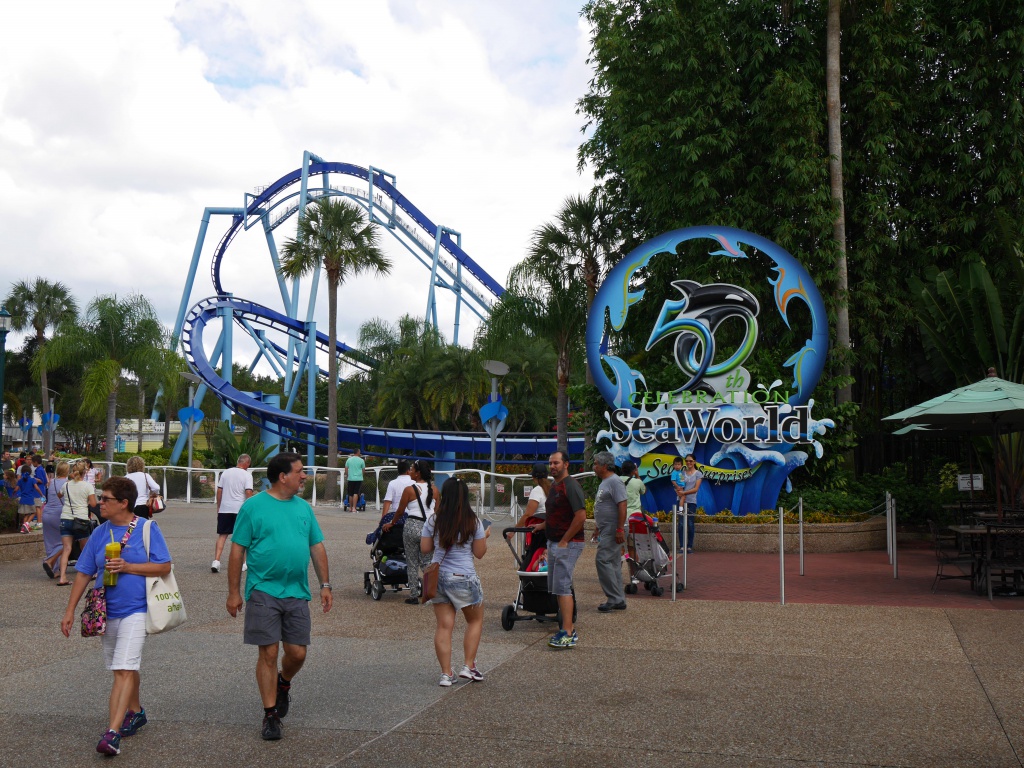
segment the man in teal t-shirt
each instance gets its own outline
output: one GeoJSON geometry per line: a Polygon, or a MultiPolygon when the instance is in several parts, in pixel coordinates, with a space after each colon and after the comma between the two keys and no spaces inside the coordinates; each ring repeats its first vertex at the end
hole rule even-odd
{"type": "Polygon", "coordinates": [[[240,585],[243,561],[248,564],[245,592],[244,643],[260,646],[256,677],[265,712],[261,734],[265,740],[281,739],[281,720],[289,710],[291,680],[304,664],[311,631],[308,567],[311,558],[320,584],[320,600],[324,613],[332,608],[332,596],[324,538],[310,505],[298,495],[307,478],[300,455],[293,453],[281,453],[271,459],[266,470],[271,488],[246,500],[240,509],[235,524],[228,570],[229,590],[226,609],[233,618],[244,605],[240,585]],[[282,669],[278,672],[279,644],[283,649],[282,669]]]}
{"type": "Polygon", "coordinates": [[[347,460],[345,465],[347,482],[346,494],[349,500],[349,512],[356,512],[363,479],[363,472],[365,465],[365,461],[361,456],[361,450],[357,447],[347,460]]]}

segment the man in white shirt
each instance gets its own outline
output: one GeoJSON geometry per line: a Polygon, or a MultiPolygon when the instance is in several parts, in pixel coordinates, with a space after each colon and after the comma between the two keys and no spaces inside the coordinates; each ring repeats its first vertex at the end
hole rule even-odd
{"type": "Polygon", "coordinates": [[[236,466],[221,473],[218,483],[216,495],[217,515],[217,531],[218,537],[215,547],[215,557],[211,564],[211,572],[219,573],[221,565],[220,558],[229,535],[233,533],[237,514],[244,501],[254,495],[252,474],[248,471],[251,464],[251,457],[247,454],[243,454],[238,458],[236,466]]]}
{"type": "Polygon", "coordinates": [[[403,459],[398,461],[397,466],[398,476],[388,484],[383,505],[382,518],[388,514],[393,505],[396,509],[399,502],[405,489],[415,483],[408,474],[411,467],[411,462],[403,459]]]}

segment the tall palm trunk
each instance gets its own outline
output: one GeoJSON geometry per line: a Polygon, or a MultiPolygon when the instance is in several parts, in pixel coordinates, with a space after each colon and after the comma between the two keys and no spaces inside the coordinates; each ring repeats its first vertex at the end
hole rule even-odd
{"type": "MultiPolygon", "coordinates": [[[[338,417],[337,398],[338,360],[336,352],[337,336],[337,302],[339,275],[327,272],[328,300],[328,338],[329,338],[327,403],[328,429],[327,467],[331,470],[338,468],[338,417]]],[[[324,494],[325,501],[332,501],[336,498],[335,492],[338,487],[334,481],[339,476],[333,472],[329,472],[324,494]]]]}
{"type": "Polygon", "coordinates": [[[143,450],[143,422],[145,415],[145,401],[144,382],[140,376],[138,379],[139,408],[138,425],[138,432],[137,453],[141,454],[143,450]]]}
{"type": "Polygon", "coordinates": [[[841,131],[840,68],[840,10],[841,0],[829,0],[827,23],[827,47],[826,80],[829,164],[831,196],[836,203],[836,214],[833,236],[838,248],[836,264],[836,309],[837,313],[836,330],[836,340],[841,358],[841,375],[847,381],[837,392],[837,402],[841,404],[852,401],[852,385],[849,381],[851,370],[851,335],[849,314],[848,274],[843,181],[843,157],[841,131]]]}
{"type": "Polygon", "coordinates": [[[569,363],[565,354],[561,354],[558,359],[557,370],[556,426],[557,447],[568,455],[568,399],[569,363]]]}
{"type": "MultiPolygon", "coordinates": [[[[584,280],[586,287],[587,313],[588,319],[596,294],[596,289],[598,277],[597,264],[588,262],[585,269],[584,280]]],[[[593,374],[590,367],[588,356],[584,354],[585,376],[585,380],[588,385],[593,386],[595,385],[593,374]]]]}
{"type": "MultiPolygon", "coordinates": [[[[49,396],[47,374],[45,366],[41,366],[40,373],[41,399],[42,406],[41,415],[50,409],[47,407],[49,403],[49,396]]],[[[52,440],[48,439],[49,431],[41,429],[40,434],[41,450],[44,456],[48,456],[51,447],[48,446],[48,441],[52,446],[52,440]]],[[[37,355],[41,351],[46,341],[43,329],[37,329],[37,355]]]]}
{"type": "Polygon", "coordinates": [[[116,415],[118,388],[116,385],[107,399],[106,428],[106,441],[105,460],[109,462],[113,462],[116,436],[116,415]]]}

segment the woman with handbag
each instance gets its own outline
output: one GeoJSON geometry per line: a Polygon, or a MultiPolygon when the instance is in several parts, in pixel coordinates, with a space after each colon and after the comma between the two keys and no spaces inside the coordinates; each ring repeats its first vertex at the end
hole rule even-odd
{"type": "Polygon", "coordinates": [[[49,578],[53,579],[59,571],[61,557],[63,553],[63,543],[61,533],[61,521],[64,503],[63,490],[68,481],[68,477],[70,466],[67,461],[61,461],[55,466],[54,477],[48,484],[42,514],[44,546],[45,553],[42,565],[44,570],[49,578]]]}
{"type": "Polygon", "coordinates": [[[135,483],[137,491],[137,499],[134,512],[139,516],[148,519],[152,517],[151,501],[159,497],[160,487],[153,478],[146,470],[144,461],[141,456],[134,456],[128,459],[126,466],[126,477],[135,483]]]}
{"type": "Polygon", "coordinates": [[[144,521],[134,514],[137,492],[134,482],[120,477],[112,477],[105,482],[100,498],[101,513],[105,520],[90,537],[83,549],[76,567],[78,571],[61,625],[62,634],[68,637],[75,622],[75,611],[93,576],[99,574],[105,596],[105,628],[102,635],[102,646],[107,667],[113,674],[113,683],[109,701],[109,725],[96,747],[98,753],[110,755],[120,754],[121,737],[134,735],[148,721],[140,700],[140,680],[141,654],[147,633],[147,577],[164,577],[171,573],[171,558],[164,538],[156,523],[149,523],[149,553],[142,538],[144,521]],[[108,546],[114,556],[107,557],[108,546]]]}
{"type": "Polygon", "coordinates": [[[461,478],[450,478],[443,484],[436,514],[429,517],[424,526],[420,543],[421,553],[434,553],[424,577],[425,588],[432,579],[428,572],[437,569],[436,595],[430,601],[434,607],[436,626],[434,639],[435,651],[441,667],[440,687],[449,687],[457,681],[451,663],[452,637],[457,610],[461,610],[467,622],[464,638],[464,665],[458,677],[472,681],[483,681],[483,675],[476,669],[476,656],[483,629],[483,596],[481,584],[475,569],[474,558],[481,559],[487,550],[486,539],[490,532],[477,517],[470,506],[468,486],[461,478]]]}
{"type": "Polygon", "coordinates": [[[439,498],[437,489],[432,484],[432,470],[429,462],[422,460],[415,460],[409,471],[409,476],[414,482],[403,491],[397,510],[391,522],[384,525],[383,530],[388,531],[406,515],[403,532],[403,544],[406,558],[407,576],[410,586],[410,597],[404,601],[409,604],[418,604],[420,592],[420,574],[429,562],[429,557],[420,552],[420,541],[423,528],[428,518],[434,513],[435,505],[439,498]]]}
{"type": "Polygon", "coordinates": [[[79,460],[70,470],[69,480],[62,490],[63,503],[60,524],[60,530],[63,547],[60,558],[60,571],[57,586],[65,586],[71,583],[67,579],[67,569],[73,541],[81,541],[89,538],[92,532],[92,527],[89,516],[89,507],[96,504],[95,488],[83,479],[87,468],[84,461],[79,460]]]}

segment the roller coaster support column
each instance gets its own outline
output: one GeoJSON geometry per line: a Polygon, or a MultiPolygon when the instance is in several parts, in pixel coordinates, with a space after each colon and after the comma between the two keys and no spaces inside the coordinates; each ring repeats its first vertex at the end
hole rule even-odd
{"type": "Polygon", "coordinates": [[[435,457],[433,473],[435,477],[434,483],[436,487],[440,488],[444,481],[447,480],[455,469],[455,452],[451,451],[435,451],[435,457]]]}
{"type": "Polygon", "coordinates": [[[230,208],[206,207],[204,211],[192,258],[186,279],[181,301],[172,336],[172,349],[176,349],[189,304],[196,274],[211,216],[218,215],[244,216],[244,208],[230,208]]]}
{"type": "MultiPolygon", "coordinates": [[[[306,350],[307,354],[307,414],[310,419],[316,418],[316,408],[315,403],[316,381],[318,369],[316,361],[316,345],[314,341],[316,337],[316,322],[307,322],[305,326],[308,341],[306,350]]],[[[307,466],[313,466],[315,459],[315,447],[311,442],[307,447],[307,466]]]]}
{"type": "MultiPolygon", "coordinates": [[[[233,311],[229,304],[220,308],[218,312],[222,320],[222,352],[221,377],[229,384],[233,384],[233,311]]],[[[222,402],[220,418],[231,426],[232,412],[226,404],[222,402]]],[[[226,294],[229,299],[232,294],[226,294]]]]}
{"type": "MultiPolygon", "coordinates": [[[[170,465],[176,465],[186,444],[188,436],[186,430],[182,428],[175,443],[170,460],[170,465]]],[[[223,337],[221,336],[215,345],[213,353],[210,359],[211,364],[215,369],[220,359],[223,347],[223,337]]],[[[196,391],[196,401],[201,405],[208,388],[206,384],[200,384],[196,391]]]]}
{"type": "MultiPolygon", "coordinates": [[[[265,447],[272,449],[268,459],[277,454],[280,450],[280,445],[281,437],[277,432],[266,429],[265,426],[261,430],[261,440],[265,447]]],[[[264,394],[262,398],[263,403],[274,408],[280,408],[280,395],[270,395],[264,394]]]]}
{"type": "MultiPolygon", "coordinates": [[[[444,234],[455,235],[457,243],[461,249],[461,233],[443,225],[438,225],[436,231],[426,313],[426,322],[432,324],[434,329],[438,331],[438,323],[435,294],[435,287],[439,284],[437,276],[441,247],[441,239],[444,234]]],[[[459,296],[459,290],[462,284],[457,281],[455,288],[456,295],[459,296]]],[[[457,343],[457,331],[455,343],[457,343]]]]}

